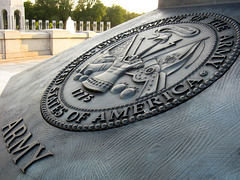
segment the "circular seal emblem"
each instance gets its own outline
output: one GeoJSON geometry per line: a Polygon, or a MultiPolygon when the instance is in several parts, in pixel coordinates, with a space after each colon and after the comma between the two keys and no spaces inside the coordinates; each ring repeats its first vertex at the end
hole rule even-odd
{"type": "Polygon", "coordinates": [[[179,16],[171,17],[148,23],[134,28],[117,35],[99,44],[80,56],[74,60],[67,66],[55,77],[46,90],[41,101],[41,111],[45,120],[52,125],[63,129],[77,131],[100,130],[118,127],[157,115],[170,109],[186,101],[208,87],[218,79],[227,71],[237,58],[239,54],[239,26],[237,22],[225,16],[213,14],[189,14],[179,16]]]}

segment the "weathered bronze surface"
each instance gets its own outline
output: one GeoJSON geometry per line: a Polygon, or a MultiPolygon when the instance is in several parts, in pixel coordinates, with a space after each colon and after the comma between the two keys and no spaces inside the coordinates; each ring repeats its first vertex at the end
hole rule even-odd
{"type": "Polygon", "coordinates": [[[240,91],[239,72],[240,68],[239,53],[239,35],[240,3],[194,7],[168,8],[156,10],[110,30],[58,55],[34,68],[28,70],[12,78],[2,94],[0,101],[0,126],[2,133],[0,137],[0,179],[109,179],[129,180],[136,179],[240,179],[240,120],[240,91]]]}
{"type": "Polygon", "coordinates": [[[115,36],[97,45],[73,61],[61,71],[51,83],[47,89],[42,100],[41,109],[43,116],[50,124],[63,129],[78,131],[107,129],[124,125],[153,116],[157,115],[182,103],[194,96],[209,86],[225,73],[237,58],[239,50],[239,26],[237,22],[225,16],[217,14],[206,13],[198,14],[191,14],[165,18],[136,27],[115,36]]]}

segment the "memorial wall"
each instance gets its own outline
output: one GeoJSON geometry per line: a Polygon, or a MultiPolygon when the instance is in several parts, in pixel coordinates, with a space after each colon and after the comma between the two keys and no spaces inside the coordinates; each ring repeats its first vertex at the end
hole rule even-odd
{"type": "Polygon", "coordinates": [[[0,138],[0,179],[44,179],[119,180],[131,180],[192,179],[240,179],[240,93],[240,83],[239,79],[240,61],[239,57],[240,49],[240,1],[224,1],[219,2],[210,0],[202,2],[182,1],[182,4],[171,3],[163,6],[160,0],[160,8],[122,24],[107,31],[61,53],[34,67],[11,78],[0,98],[0,125],[2,134],[0,138]]]}
{"type": "Polygon", "coordinates": [[[33,57],[45,55],[55,55],[76,45],[80,43],[89,38],[96,36],[98,33],[91,31],[87,31],[79,33],[72,33],[66,30],[54,29],[53,30],[49,29],[50,30],[36,31],[32,31],[4,30],[0,31],[0,60],[9,59],[23,58],[28,57],[33,57]]]}

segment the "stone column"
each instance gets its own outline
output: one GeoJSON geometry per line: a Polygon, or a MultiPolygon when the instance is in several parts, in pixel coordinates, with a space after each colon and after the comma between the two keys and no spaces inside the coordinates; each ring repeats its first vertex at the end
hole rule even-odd
{"type": "Polygon", "coordinates": [[[25,30],[29,30],[29,20],[27,18],[25,21],[25,30]]]}
{"type": "Polygon", "coordinates": [[[100,32],[103,32],[104,30],[104,22],[100,22],[100,32]]]}
{"type": "MultiPolygon", "coordinates": [[[[10,24],[11,22],[10,17],[12,16],[8,15],[8,17],[7,21],[8,21],[7,25],[7,29],[11,29],[11,25],[10,24]]],[[[9,13],[9,12],[8,11],[8,13],[9,13]]]]}
{"type": "Polygon", "coordinates": [[[83,32],[83,21],[80,21],[79,30],[81,32],[83,32]]]}
{"type": "Polygon", "coordinates": [[[49,29],[49,20],[45,20],[45,29],[49,29]]]}
{"type": "Polygon", "coordinates": [[[25,30],[25,18],[26,17],[22,16],[20,25],[22,30],[25,30]]]}
{"type": "Polygon", "coordinates": [[[36,21],[34,20],[32,20],[32,30],[36,30],[36,21]]]}
{"type": "Polygon", "coordinates": [[[2,16],[0,16],[0,17],[0,29],[3,29],[3,24],[2,21],[3,23],[2,16]]]}
{"type": "Polygon", "coordinates": [[[63,21],[61,19],[59,22],[59,29],[63,29],[63,21]]]}
{"type": "Polygon", "coordinates": [[[77,21],[74,21],[74,34],[76,32],[77,26],[77,21]]]}
{"type": "Polygon", "coordinates": [[[56,20],[53,20],[52,23],[52,29],[56,29],[56,20]]]}
{"type": "Polygon", "coordinates": [[[86,31],[90,31],[90,21],[87,21],[86,24],[86,31]]]}
{"type": "Polygon", "coordinates": [[[10,22],[10,28],[12,31],[14,27],[13,23],[14,25],[14,17],[15,16],[11,15],[10,22]]]}
{"type": "Polygon", "coordinates": [[[96,32],[97,32],[97,22],[95,20],[93,23],[93,31],[96,32]]]}
{"type": "Polygon", "coordinates": [[[42,30],[42,20],[40,20],[38,21],[39,25],[39,30],[42,30]]]}
{"type": "Polygon", "coordinates": [[[108,31],[111,27],[111,22],[107,22],[107,29],[108,31]]]}

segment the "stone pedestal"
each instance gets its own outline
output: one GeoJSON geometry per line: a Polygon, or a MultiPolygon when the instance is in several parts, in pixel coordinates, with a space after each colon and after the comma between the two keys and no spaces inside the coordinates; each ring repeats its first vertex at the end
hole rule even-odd
{"type": "MultiPolygon", "coordinates": [[[[120,25],[88,40],[12,78],[1,95],[0,104],[0,125],[2,133],[0,140],[0,179],[109,179],[128,180],[161,179],[240,179],[240,159],[239,155],[240,143],[240,129],[239,122],[240,110],[239,93],[240,85],[239,76],[240,64],[239,53],[240,35],[238,22],[240,18],[240,3],[230,3],[226,4],[161,8],[120,25]]],[[[60,38],[63,34],[55,32],[51,36],[60,38]]]]}
{"type": "Polygon", "coordinates": [[[32,57],[44,55],[54,55],[59,53],[84,41],[85,40],[94,36],[96,36],[96,32],[71,33],[66,30],[62,30],[52,29],[50,30],[45,30],[32,32],[16,31],[10,30],[0,31],[0,59],[12,59],[17,58],[32,57]]]}

